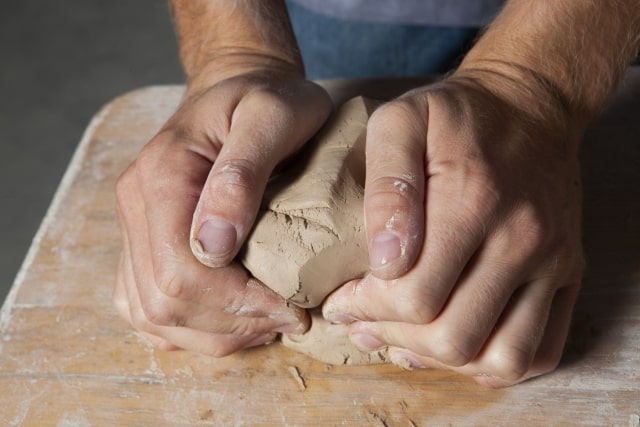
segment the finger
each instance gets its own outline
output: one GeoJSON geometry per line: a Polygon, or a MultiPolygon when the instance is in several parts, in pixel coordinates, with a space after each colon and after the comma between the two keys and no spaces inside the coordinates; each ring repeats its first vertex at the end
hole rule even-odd
{"type": "MultiPolygon", "coordinates": [[[[124,319],[132,325],[136,324],[132,318],[132,313],[134,309],[140,306],[138,296],[135,290],[135,286],[131,264],[128,236],[123,228],[123,250],[121,254],[117,275],[116,285],[114,289],[113,300],[116,309],[123,319],[124,319]],[[128,289],[133,289],[133,294],[129,293],[128,289]]],[[[175,350],[179,348],[160,337],[143,331],[139,332],[152,343],[155,347],[165,350],[175,350]]]]}
{"type": "Polygon", "coordinates": [[[165,351],[184,349],[218,357],[226,356],[234,352],[246,348],[266,344],[275,340],[277,334],[273,333],[254,334],[248,335],[216,334],[199,331],[183,327],[164,327],[152,324],[148,321],[141,308],[137,292],[133,291],[127,298],[132,301],[132,311],[125,311],[121,313],[123,317],[140,330],[143,335],[156,347],[165,351]],[[131,312],[135,313],[135,321],[132,317],[131,312]]]}
{"type": "MultiPolygon", "coordinates": [[[[545,292],[538,289],[539,297],[537,303],[523,304],[516,304],[517,308],[511,310],[506,321],[501,325],[493,338],[476,360],[462,366],[454,366],[443,363],[435,358],[420,354],[401,347],[389,347],[388,354],[392,363],[405,368],[428,368],[452,370],[461,374],[473,377],[475,381],[485,386],[495,388],[510,386],[551,371],[556,367],[561,357],[570,323],[572,311],[578,292],[579,285],[572,285],[561,289],[554,296],[550,309],[545,307],[549,305],[544,296],[545,292]]],[[[525,299],[524,293],[519,299],[525,299]]]]}
{"type": "Polygon", "coordinates": [[[514,296],[482,353],[472,364],[474,369],[489,374],[478,376],[477,381],[493,387],[510,385],[555,369],[561,357],[571,319],[572,311],[578,292],[582,276],[582,260],[573,252],[564,258],[564,267],[559,269],[557,259],[553,257],[537,272],[536,279],[519,290],[514,296]],[[565,285],[556,291],[558,284],[565,285]]]}
{"type": "Polygon", "coordinates": [[[186,299],[197,298],[205,284],[199,283],[188,287],[172,288],[165,265],[187,260],[191,252],[189,244],[189,231],[192,217],[203,184],[211,167],[211,161],[195,152],[192,141],[181,139],[172,132],[161,132],[141,152],[136,161],[133,174],[124,174],[122,178],[122,190],[117,192],[120,199],[118,204],[124,212],[125,227],[130,234],[132,257],[137,260],[145,259],[146,263],[144,268],[137,268],[137,272],[154,274],[154,278],[136,274],[136,279],[156,282],[161,288],[162,292],[171,297],[186,299]]]}
{"type": "MultiPolygon", "coordinates": [[[[120,192],[124,226],[128,234],[131,257],[137,261],[130,266],[134,276],[132,280],[140,302],[138,317],[144,316],[145,320],[139,320],[139,329],[146,330],[154,326],[181,326],[213,333],[233,333],[241,335],[269,332],[276,329],[284,331],[304,331],[309,323],[302,309],[288,307],[283,299],[262,285],[250,280],[247,272],[237,264],[225,269],[213,270],[199,263],[191,253],[186,232],[190,223],[191,213],[176,201],[189,202],[180,197],[181,193],[164,189],[170,197],[164,203],[172,208],[167,210],[159,200],[145,194],[154,205],[143,205],[140,185],[130,185],[127,190],[120,192]],[[152,227],[156,230],[155,234],[151,232],[152,227]],[[158,214],[166,210],[171,212],[158,214]]],[[[172,183],[187,189],[192,188],[195,183],[188,180],[199,164],[195,163],[188,173],[176,175],[172,183]]],[[[173,163],[179,165],[185,154],[177,149],[173,163]]],[[[129,295],[130,299],[137,296],[129,295]]]]}
{"type": "Polygon", "coordinates": [[[366,178],[364,200],[370,267],[375,276],[385,279],[397,278],[410,269],[419,253],[423,237],[424,218],[425,152],[426,135],[424,131],[427,113],[426,108],[415,109],[416,105],[409,100],[397,100],[379,107],[372,115],[367,126],[366,159],[366,178]]]}
{"type": "Polygon", "coordinates": [[[182,258],[168,257],[162,254],[157,255],[163,264],[163,275],[161,280],[169,281],[171,285],[160,286],[154,280],[154,275],[146,272],[154,271],[155,267],[147,255],[149,250],[144,245],[144,236],[140,236],[138,232],[132,232],[132,257],[137,262],[132,266],[135,276],[135,289],[140,300],[139,315],[145,318],[139,322],[139,328],[161,336],[178,345],[162,332],[168,331],[161,327],[181,327],[218,334],[251,335],[273,331],[300,333],[307,329],[308,323],[304,310],[296,307],[288,307],[283,299],[255,279],[251,279],[245,270],[237,263],[221,269],[211,269],[198,262],[189,252],[182,258]],[[190,299],[168,296],[162,289],[187,289],[199,286],[200,293],[190,299]]]}
{"type": "Polygon", "coordinates": [[[229,264],[240,249],[255,220],[268,179],[276,165],[296,150],[314,134],[325,118],[321,115],[304,118],[295,113],[297,109],[304,110],[304,105],[296,105],[297,99],[286,97],[267,90],[254,90],[243,97],[233,112],[228,133],[222,136],[222,147],[209,174],[193,217],[191,240],[192,251],[202,263],[212,267],[219,267],[229,264]]]}
{"type": "Polygon", "coordinates": [[[559,290],[554,298],[552,306],[550,310],[549,317],[542,340],[531,364],[530,368],[524,376],[524,379],[532,378],[554,370],[560,362],[565,346],[571,323],[573,311],[580,289],[580,283],[578,282],[559,290]]]}
{"type": "Polygon", "coordinates": [[[338,322],[342,319],[351,319],[395,321],[422,324],[430,322],[440,314],[452,291],[475,254],[492,231],[495,197],[490,188],[486,188],[483,181],[466,176],[464,169],[443,171],[438,165],[427,179],[425,228],[426,232],[422,249],[412,269],[398,279],[386,280],[377,277],[378,273],[374,272],[361,281],[353,281],[336,290],[325,302],[323,312],[327,319],[338,322]]]}
{"type": "MultiPolygon", "coordinates": [[[[350,332],[353,341],[359,348],[368,349],[374,342],[406,349],[414,353],[430,357],[448,366],[457,367],[465,366],[480,369],[485,368],[486,372],[499,377],[508,379],[521,377],[523,366],[528,367],[540,341],[541,331],[545,325],[551,299],[546,283],[524,287],[517,293],[500,325],[496,325],[496,330],[486,344],[486,348],[478,355],[474,344],[470,345],[465,339],[477,340],[473,325],[467,326],[469,330],[462,331],[460,325],[441,325],[440,318],[430,324],[420,325],[395,322],[357,322],[350,326],[350,332]]],[[[480,341],[483,345],[487,337],[482,333],[480,341]]]]}
{"type": "Polygon", "coordinates": [[[323,316],[333,322],[342,323],[346,320],[392,321],[424,324],[432,321],[439,315],[469,260],[480,245],[483,238],[483,232],[458,225],[460,221],[450,218],[445,221],[442,216],[449,209],[445,204],[440,211],[435,210],[428,223],[424,246],[413,268],[399,279],[386,280],[376,277],[374,273],[368,274],[364,279],[348,282],[328,296],[323,306],[323,316]]]}
{"type": "Polygon", "coordinates": [[[533,359],[542,339],[556,288],[546,280],[529,284],[519,290],[506,310],[491,338],[487,341],[486,346],[477,359],[470,366],[478,371],[481,377],[497,378],[509,382],[520,381],[530,369],[533,359]]]}
{"type": "MultiPolygon", "coordinates": [[[[129,248],[129,243],[125,232],[125,248],[121,262],[121,283],[129,284],[123,287],[128,303],[129,311],[121,314],[126,319],[157,347],[163,350],[173,350],[181,348],[217,357],[225,356],[241,349],[266,344],[273,341],[276,337],[276,333],[268,332],[245,335],[225,334],[217,334],[193,329],[186,327],[162,326],[150,322],[142,306],[135,282],[129,248]]],[[[119,288],[118,292],[122,292],[119,288]]]]}
{"type": "MultiPolygon", "coordinates": [[[[542,302],[546,313],[551,298],[543,299],[535,293],[519,292],[514,296],[516,290],[528,277],[539,256],[533,255],[535,245],[528,244],[516,233],[503,233],[490,237],[467,265],[464,272],[460,277],[444,308],[435,320],[420,328],[424,339],[418,340],[415,336],[411,349],[419,354],[429,355],[444,363],[453,366],[462,366],[474,360],[491,335],[496,335],[495,331],[500,318],[504,318],[507,305],[521,307],[531,303],[542,302]],[[517,297],[523,293],[523,303],[515,303],[517,297]]],[[[544,281],[527,284],[523,288],[547,289],[554,290],[553,285],[565,279],[554,277],[544,281]]],[[[525,328],[526,324],[520,324],[515,333],[525,328]]],[[[523,318],[531,321],[531,315],[523,318]]],[[[405,338],[411,343],[411,335],[405,338]]]]}

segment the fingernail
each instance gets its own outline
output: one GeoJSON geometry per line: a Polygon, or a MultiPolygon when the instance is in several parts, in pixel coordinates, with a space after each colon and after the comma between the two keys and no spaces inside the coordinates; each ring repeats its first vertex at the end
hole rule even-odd
{"type": "Polygon", "coordinates": [[[229,254],[234,248],[236,243],[237,235],[236,229],[232,224],[225,220],[220,218],[211,218],[203,223],[197,235],[197,239],[202,249],[205,254],[219,257],[229,254]]]}
{"type": "Polygon", "coordinates": [[[328,313],[324,316],[328,321],[334,324],[347,324],[352,322],[356,320],[351,315],[344,313],[335,312],[333,313],[328,313]]]}
{"type": "Polygon", "coordinates": [[[388,356],[392,363],[402,369],[407,370],[411,370],[415,368],[423,368],[425,367],[423,363],[419,361],[416,357],[411,354],[401,351],[392,351],[394,352],[389,352],[388,356]]]}
{"type": "Polygon", "coordinates": [[[384,347],[384,344],[376,338],[371,335],[362,333],[361,333],[351,335],[351,341],[362,351],[372,351],[384,347]]]}
{"type": "Polygon", "coordinates": [[[370,256],[371,268],[374,269],[381,268],[400,257],[401,253],[401,243],[399,238],[394,234],[386,231],[378,234],[372,239],[370,250],[370,256]]]}

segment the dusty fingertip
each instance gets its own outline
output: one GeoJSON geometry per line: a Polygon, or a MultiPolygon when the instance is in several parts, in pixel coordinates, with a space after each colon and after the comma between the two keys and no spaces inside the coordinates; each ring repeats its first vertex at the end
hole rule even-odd
{"type": "Polygon", "coordinates": [[[227,265],[232,256],[235,248],[238,234],[236,228],[229,222],[220,218],[214,217],[203,222],[198,231],[192,235],[190,243],[193,254],[204,264],[211,267],[221,267],[227,265]]]}
{"type": "Polygon", "coordinates": [[[349,314],[346,308],[348,306],[342,303],[343,300],[341,296],[336,293],[334,293],[326,300],[322,307],[322,315],[325,319],[334,324],[346,324],[350,323],[356,319],[349,314]]]}
{"type": "Polygon", "coordinates": [[[389,360],[396,366],[404,370],[424,369],[426,366],[412,354],[408,352],[401,350],[395,350],[389,349],[388,354],[389,360]]]}

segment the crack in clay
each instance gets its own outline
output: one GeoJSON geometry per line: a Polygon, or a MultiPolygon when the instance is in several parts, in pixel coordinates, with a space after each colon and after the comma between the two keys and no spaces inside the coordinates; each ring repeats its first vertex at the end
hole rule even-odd
{"type": "MultiPolygon", "coordinates": [[[[369,268],[364,222],[365,135],[368,118],[379,103],[356,97],[339,109],[312,141],[303,148],[290,163],[290,167],[269,181],[258,217],[240,255],[241,262],[254,276],[291,303],[306,308],[318,307],[333,290],[350,280],[364,277],[369,268]]],[[[304,335],[283,335],[282,342],[287,346],[327,363],[336,364],[360,364],[381,363],[386,361],[386,352],[362,353],[350,342],[346,325],[334,325],[324,319],[319,309],[312,309],[310,330],[304,335]]]]}

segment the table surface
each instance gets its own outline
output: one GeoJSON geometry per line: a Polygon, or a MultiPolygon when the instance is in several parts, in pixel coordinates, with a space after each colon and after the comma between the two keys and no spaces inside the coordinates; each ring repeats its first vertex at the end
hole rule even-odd
{"type": "MultiPolygon", "coordinates": [[[[362,425],[385,426],[460,425],[599,425],[640,426],[640,391],[640,70],[630,70],[616,98],[586,134],[582,150],[584,191],[584,239],[588,267],[563,362],[555,372],[508,389],[486,390],[463,376],[436,370],[407,372],[390,365],[364,367],[328,366],[276,344],[218,359],[183,351],[167,352],[157,350],[117,316],[110,302],[120,245],[113,188],[116,179],[144,143],[151,138],[178,104],[183,88],[176,86],[148,87],[117,98],[98,113],[88,127],[0,314],[0,425],[104,426],[109,425],[362,425]]],[[[338,100],[362,93],[381,98],[391,96],[416,82],[408,81],[333,81],[325,83],[338,100]]]]}

